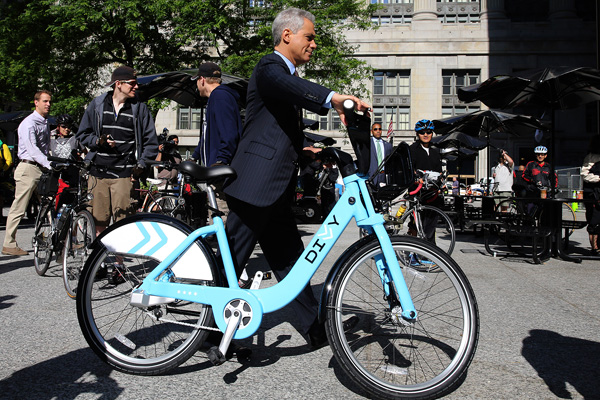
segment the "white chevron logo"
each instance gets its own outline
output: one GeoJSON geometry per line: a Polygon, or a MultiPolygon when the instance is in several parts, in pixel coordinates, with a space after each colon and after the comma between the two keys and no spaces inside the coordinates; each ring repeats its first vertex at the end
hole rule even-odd
{"type": "Polygon", "coordinates": [[[324,232],[318,235],[320,237],[326,235],[330,235],[327,237],[323,238],[324,240],[328,240],[332,238],[333,236],[333,230],[329,230],[326,224],[324,227],[324,232]]]}

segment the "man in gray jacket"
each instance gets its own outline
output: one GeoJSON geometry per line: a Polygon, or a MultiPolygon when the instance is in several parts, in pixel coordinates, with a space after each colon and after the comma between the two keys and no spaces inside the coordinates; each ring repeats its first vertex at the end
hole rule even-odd
{"type": "Polygon", "coordinates": [[[138,86],[135,71],[128,66],[120,66],[112,72],[111,81],[105,86],[110,86],[112,91],[98,96],[89,104],[81,121],[77,136],[81,143],[90,150],[86,158],[93,160],[95,165],[91,168],[89,186],[93,194],[92,209],[97,234],[101,233],[108,225],[112,216],[114,222],[133,214],[134,210],[131,206],[132,176],[138,175],[145,166],[145,161],[155,159],[158,152],[158,142],[153,119],[146,105],[136,100],[135,93],[138,86]]]}

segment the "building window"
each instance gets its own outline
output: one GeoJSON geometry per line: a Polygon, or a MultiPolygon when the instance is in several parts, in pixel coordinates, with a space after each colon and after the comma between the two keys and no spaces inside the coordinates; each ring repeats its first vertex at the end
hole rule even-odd
{"type": "Polygon", "coordinates": [[[372,16],[371,20],[374,25],[405,24],[411,23],[412,19],[412,15],[414,11],[413,0],[370,0],[371,4],[381,4],[372,16]]]}
{"type": "Polygon", "coordinates": [[[460,87],[472,85],[480,82],[480,71],[476,70],[442,70],[442,111],[443,117],[448,117],[470,112],[475,111],[480,109],[480,103],[476,102],[468,104],[461,102],[458,98],[457,94],[460,87]]]}
{"type": "Polygon", "coordinates": [[[187,108],[179,108],[178,113],[178,129],[187,130],[201,130],[201,125],[203,109],[187,108]]]}
{"type": "Polygon", "coordinates": [[[318,128],[319,130],[328,131],[336,131],[340,130],[343,126],[339,117],[336,111],[332,109],[327,115],[318,115],[315,113],[305,111],[305,118],[315,121],[319,121],[318,128]]]}
{"type": "Polygon", "coordinates": [[[437,0],[437,12],[439,21],[446,24],[455,23],[480,23],[480,9],[479,0],[437,0]]]}
{"type": "Polygon", "coordinates": [[[384,106],[386,107],[374,107],[373,110],[372,122],[381,124],[385,135],[387,135],[387,131],[391,120],[392,122],[392,128],[395,132],[400,131],[410,130],[410,123],[409,119],[410,113],[410,108],[404,107],[384,106]]]}
{"type": "Polygon", "coordinates": [[[406,96],[410,95],[410,73],[407,71],[380,71],[374,72],[373,95],[402,96],[406,96]]]}
{"type": "Polygon", "coordinates": [[[479,83],[480,77],[480,72],[476,70],[442,70],[443,91],[443,95],[448,95],[457,96],[457,88],[474,84],[479,83]]]}

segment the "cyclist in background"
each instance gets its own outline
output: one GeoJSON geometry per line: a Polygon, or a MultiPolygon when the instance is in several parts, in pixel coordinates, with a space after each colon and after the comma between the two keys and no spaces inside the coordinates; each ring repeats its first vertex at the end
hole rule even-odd
{"type": "MultiPolygon", "coordinates": [[[[433,135],[434,125],[432,121],[426,119],[422,119],[416,123],[415,127],[416,137],[417,140],[410,146],[411,157],[414,171],[420,170],[425,171],[442,172],[442,165],[441,156],[438,150],[430,145],[433,135]]],[[[425,211],[422,214],[423,227],[427,240],[435,244],[435,230],[437,222],[437,214],[430,214],[425,211]]],[[[438,192],[423,193],[423,202],[430,205],[438,207],[443,206],[443,201],[438,192]]],[[[412,219],[409,225],[409,234],[415,237],[417,233],[412,219]]]]}
{"type": "MultiPolygon", "coordinates": [[[[530,161],[526,166],[522,176],[527,184],[527,196],[532,197],[540,197],[540,187],[550,188],[551,179],[551,165],[546,161],[548,149],[544,146],[537,146],[534,150],[536,157],[536,161],[530,161]]],[[[553,180],[556,188],[558,181],[555,174],[553,180]]]]}

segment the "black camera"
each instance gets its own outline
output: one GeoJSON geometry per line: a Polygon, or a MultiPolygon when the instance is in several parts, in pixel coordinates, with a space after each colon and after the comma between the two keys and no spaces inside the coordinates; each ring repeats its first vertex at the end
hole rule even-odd
{"type": "Polygon", "coordinates": [[[173,139],[168,141],[169,137],[169,130],[166,128],[164,128],[162,133],[158,135],[158,140],[159,148],[162,144],[163,145],[162,149],[162,153],[168,154],[172,154],[176,153],[177,146],[178,146],[177,142],[173,139]]]}

